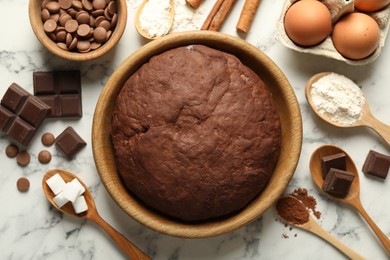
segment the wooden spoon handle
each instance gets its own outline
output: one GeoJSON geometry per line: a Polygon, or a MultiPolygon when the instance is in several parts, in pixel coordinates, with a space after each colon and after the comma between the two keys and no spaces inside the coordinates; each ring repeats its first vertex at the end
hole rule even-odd
{"type": "Polygon", "coordinates": [[[325,240],[341,251],[343,253],[351,259],[357,260],[361,260],[366,259],[360,255],[344,244],[322,228],[318,223],[314,221],[310,221],[310,227],[308,228],[307,229],[325,240]]]}
{"type": "Polygon", "coordinates": [[[368,214],[365,210],[360,201],[361,200],[356,200],[352,205],[357,209],[364,218],[374,232],[375,233],[385,249],[388,255],[390,255],[390,241],[389,239],[381,230],[375,223],[368,214]]]}
{"type": "Polygon", "coordinates": [[[390,144],[390,126],[385,124],[377,119],[375,117],[371,115],[370,117],[366,119],[366,121],[367,125],[380,135],[387,143],[389,146],[390,144]]]}
{"type": "Polygon", "coordinates": [[[126,254],[132,260],[147,260],[151,259],[150,257],[143,252],[131,242],[127,239],[110,225],[98,214],[94,214],[90,219],[96,223],[113,239],[126,254]]]}

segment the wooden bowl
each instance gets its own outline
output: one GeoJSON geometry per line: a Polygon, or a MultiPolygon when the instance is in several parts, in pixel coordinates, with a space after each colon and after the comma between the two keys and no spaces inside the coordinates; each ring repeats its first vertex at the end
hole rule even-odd
{"type": "Polygon", "coordinates": [[[42,44],[51,52],[65,59],[77,61],[82,61],[91,60],[101,56],[105,54],[113,48],[118,42],[122,36],[126,26],[127,16],[127,11],[126,0],[116,0],[117,6],[118,21],[114,30],[111,35],[110,39],[97,49],[86,53],[82,53],[69,51],[64,50],[58,47],[54,41],[46,34],[43,28],[43,24],[41,16],[41,8],[42,0],[29,0],[29,16],[31,25],[34,32],[37,37],[42,44]]]}
{"type": "Polygon", "coordinates": [[[302,142],[302,121],[299,106],[294,91],[285,76],[272,60],[257,48],[238,38],[216,32],[202,31],[193,31],[168,35],[155,40],[145,45],[128,57],[115,71],[111,76],[102,92],[97,104],[94,116],[92,134],[93,153],[96,165],[101,179],[109,193],[122,209],[139,222],[157,231],[174,236],[185,237],[210,237],[228,232],[238,228],[256,219],[276,201],[284,191],[292,177],[299,159],[302,142]],[[110,135],[111,120],[114,103],[120,90],[128,78],[153,56],[173,48],[192,44],[201,44],[236,55],[243,63],[259,74],[271,92],[281,119],[282,136],[281,153],[272,177],[266,187],[254,200],[238,213],[225,217],[197,223],[191,223],[181,222],[159,213],[147,207],[141,202],[128,193],[117,172],[110,135]]]}

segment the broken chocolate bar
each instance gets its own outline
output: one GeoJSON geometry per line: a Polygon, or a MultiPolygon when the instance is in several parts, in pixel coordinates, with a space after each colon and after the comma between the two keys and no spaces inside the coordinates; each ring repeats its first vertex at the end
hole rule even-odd
{"type": "Polygon", "coordinates": [[[349,191],[351,185],[354,179],[354,174],[350,172],[337,169],[333,168],[331,168],[328,173],[323,184],[322,189],[329,194],[336,197],[345,198],[347,195],[349,191]]]}
{"type": "Polygon", "coordinates": [[[81,87],[81,79],[79,71],[55,71],[51,72],[34,72],[33,75],[34,95],[38,97],[42,101],[51,107],[49,117],[82,117],[81,87]]]}
{"type": "Polygon", "coordinates": [[[85,142],[77,133],[72,127],[68,127],[57,137],[55,143],[58,148],[69,158],[71,158],[83,148],[86,144],[85,142]]]}
{"type": "Polygon", "coordinates": [[[366,174],[372,175],[385,179],[387,176],[390,166],[390,156],[388,156],[372,150],[370,150],[363,165],[362,171],[366,174]]]}
{"type": "Polygon", "coordinates": [[[48,114],[50,107],[32,95],[24,89],[15,83],[12,83],[4,95],[0,103],[0,130],[6,134],[15,141],[23,146],[27,146],[45,118],[48,114]]]}
{"type": "Polygon", "coordinates": [[[331,168],[339,169],[345,171],[346,169],[346,154],[344,153],[338,153],[331,155],[322,157],[321,160],[322,174],[324,179],[325,179],[328,173],[331,168]]]}

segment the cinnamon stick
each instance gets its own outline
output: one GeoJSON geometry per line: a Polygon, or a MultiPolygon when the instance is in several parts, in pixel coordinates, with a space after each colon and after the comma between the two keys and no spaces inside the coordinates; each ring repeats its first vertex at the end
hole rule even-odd
{"type": "Polygon", "coordinates": [[[239,20],[236,26],[236,29],[242,32],[247,33],[248,33],[259,5],[260,1],[261,0],[246,0],[243,7],[240,15],[239,20]]]}
{"type": "Polygon", "coordinates": [[[217,0],[201,28],[203,30],[219,31],[219,30],[233,7],[236,1],[237,0],[217,0]]]}
{"type": "Polygon", "coordinates": [[[193,9],[197,9],[203,1],[204,0],[186,0],[187,4],[191,6],[193,9]]]}

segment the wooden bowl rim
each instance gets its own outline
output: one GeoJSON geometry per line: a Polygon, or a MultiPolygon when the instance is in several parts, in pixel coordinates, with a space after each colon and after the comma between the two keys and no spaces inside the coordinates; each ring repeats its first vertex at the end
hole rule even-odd
{"type": "Polygon", "coordinates": [[[277,65],[260,50],[241,39],[218,32],[200,31],[177,33],[162,37],[147,44],[136,51],[123,61],[110,77],[100,96],[95,110],[92,129],[92,139],[93,153],[97,169],[101,179],[107,190],[117,204],[129,215],[139,222],[156,231],[173,236],[195,238],[216,236],[236,229],[256,219],[272,205],[282,194],[292,177],[298,163],[302,145],[302,120],[298,102],[294,92],[289,82],[277,65]],[[254,60],[265,65],[265,69],[280,88],[282,98],[285,103],[281,106],[289,109],[280,109],[279,113],[288,116],[289,125],[284,128],[282,123],[282,150],[273,176],[264,190],[250,203],[242,211],[223,219],[217,219],[200,223],[184,223],[173,220],[165,215],[152,211],[130,196],[124,187],[116,170],[110,134],[110,130],[101,126],[106,124],[110,125],[112,111],[115,99],[119,91],[129,76],[153,56],[169,49],[190,44],[202,44],[219,49],[225,50],[230,48],[241,51],[247,55],[253,56],[254,60]],[[281,160],[282,154],[285,159],[281,160]]]}
{"type": "Polygon", "coordinates": [[[122,36],[124,32],[126,26],[127,20],[127,7],[126,0],[115,0],[117,3],[117,7],[118,21],[114,30],[109,40],[97,49],[86,53],[81,53],[68,51],[60,49],[53,40],[48,37],[45,32],[43,28],[43,23],[41,17],[41,6],[42,0],[29,0],[29,15],[30,23],[34,33],[43,46],[51,52],[56,55],[63,58],[68,60],[79,61],[85,61],[94,59],[100,57],[108,52],[118,43],[122,36]]]}

